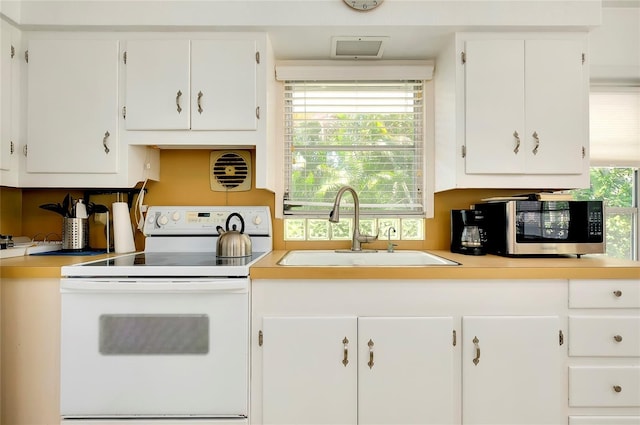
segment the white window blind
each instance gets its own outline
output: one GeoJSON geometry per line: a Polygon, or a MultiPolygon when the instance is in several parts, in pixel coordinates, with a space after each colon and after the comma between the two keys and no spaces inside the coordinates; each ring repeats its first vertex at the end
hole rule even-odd
{"type": "Polygon", "coordinates": [[[284,208],[285,214],[325,214],[331,209],[336,193],[341,186],[350,185],[357,191],[360,199],[361,213],[423,214],[424,156],[424,109],[422,80],[403,81],[286,81],[284,85],[285,105],[285,185],[284,208]]]}
{"type": "Polygon", "coordinates": [[[600,88],[592,88],[590,95],[590,158],[591,166],[640,166],[640,88],[629,87],[625,88],[602,87],[600,88]]]}

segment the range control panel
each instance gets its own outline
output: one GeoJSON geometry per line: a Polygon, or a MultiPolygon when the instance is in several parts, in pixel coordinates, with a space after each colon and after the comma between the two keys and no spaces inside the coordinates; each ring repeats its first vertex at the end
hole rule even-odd
{"type": "Polygon", "coordinates": [[[229,219],[229,230],[233,230],[235,224],[235,230],[254,236],[271,236],[271,221],[270,208],[266,206],[150,206],[147,211],[143,231],[145,236],[192,235],[218,235],[217,226],[227,230],[227,219],[229,219]]]}

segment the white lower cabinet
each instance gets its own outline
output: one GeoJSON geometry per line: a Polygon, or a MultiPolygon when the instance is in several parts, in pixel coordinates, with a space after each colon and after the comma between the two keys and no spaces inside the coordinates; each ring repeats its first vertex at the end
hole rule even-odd
{"type": "Polygon", "coordinates": [[[640,425],[640,416],[569,416],[569,425],[640,425]]]}
{"type": "Polygon", "coordinates": [[[292,317],[270,317],[263,320],[263,331],[267,340],[264,344],[262,353],[264,366],[263,381],[263,423],[268,424],[356,424],[357,418],[357,319],[349,317],[332,317],[314,318],[292,317]],[[343,364],[343,357],[348,360],[350,355],[351,359],[348,364],[343,364]]]}
{"type": "Polygon", "coordinates": [[[562,379],[563,353],[559,335],[560,324],[558,316],[490,316],[486,317],[463,317],[462,324],[464,338],[462,357],[462,386],[463,424],[503,424],[507,425],[522,424],[559,424],[565,421],[562,379]]]}
{"type": "Polygon", "coordinates": [[[640,407],[640,367],[615,366],[603,367],[586,366],[584,367],[571,367],[569,371],[569,394],[570,406],[581,407],[640,407]]]}
{"type": "Polygon", "coordinates": [[[564,341],[566,321],[559,315],[567,311],[567,281],[509,281],[313,280],[253,280],[252,285],[252,332],[251,411],[249,419],[252,424],[439,424],[532,424],[566,424],[568,419],[566,349],[564,341]]]}
{"type": "Polygon", "coordinates": [[[640,425],[640,279],[628,279],[586,280],[573,280],[569,282],[569,316],[568,320],[570,336],[569,351],[569,389],[570,425],[625,425],[629,424],[640,425]]]}
{"type": "Polygon", "coordinates": [[[265,317],[263,321],[264,334],[263,359],[263,424],[436,424],[453,423],[453,347],[452,340],[453,318],[447,317],[265,317]]]}

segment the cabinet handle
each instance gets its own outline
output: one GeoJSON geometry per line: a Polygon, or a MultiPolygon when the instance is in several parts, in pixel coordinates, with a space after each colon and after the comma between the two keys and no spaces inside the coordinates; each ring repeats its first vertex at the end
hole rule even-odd
{"type": "Polygon", "coordinates": [[[623,338],[621,335],[616,335],[612,338],[617,342],[622,342],[623,338]]]}
{"type": "Polygon", "coordinates": [[[616,291],[613,291],[614,296],[618,298],[622,296],[622,291],[618,290],[614,290],[616,291]]]}
{"type": "Polygon", "coordinates": [[[520,147],[521,141],[519,135],[517,131],[514,131],[513,136],[515,139],[516,140],[516,144],[513,151],[516,154],[518,154],[520,147]]]}
{"type": "Polygon", "coordinates": [[[260,106],[256,107],[255,114],[256,112],[256,118],[259,119],[260,119],[260,107],[258,107],[260,106]]]}
{"type": "Polygon", "coordinates": [[[104,148],[105,154],[109,154],[110,150],[108,146],[108,138],[110,137],[110,133],[107,131],[106,130],[102,143],[104,148]]]}
{"type": "Polygon", "coordinates": [[[538,152],[540,143],[539,136],[535,130],[534,133],[532,135],[533,139],[534,137],[535,145],[532,152],[535,156],[538,152]]]}
{"type": "Polygon", "coordinates": [[[622,391],[622,387],[618,385],[614,385],[616,386],[613,386],[613,390],[617,393],[620,393],[622,391]]]}
{"type": "Polygon", "coordinates": [[[203,95],[203,94],[200,90],[197,95],[197,100],[198,112],[201,114],[203,112],[203,108],[202,107],[201,102],[203,95]]]}
{"type": "Polygon", "coordinates": [[[348,357],[348,345],[349,341],[346,336],[345,336],[343,340],[342,341],[344,347],[342,364],[346,367],[349,362],[348,357]]]}
{"type": "Polygon", "coordinates": [[[367,344],[369,348],[369,361],[367,364],[371,370],[374,365],[374,354],[373,350],[374,342],[370,339],[367,344]]]}
{"type": "Polygon", "coordinates": [[[176,95],[176,102],[177,112],[180,113],[181,113],[182,109],[180,105],[180,101],[182,94],[182,93],[179,89],[176,95]]]}
{"type": "Polygon", "coordinates": [[[474,365],[476,365],[479,363],[480,359],[480,354],[479,339],[476,337],[474,337],[474,339],[472,341],[474,345],[475,349],[476,352],[475,357],[473,360],[474,365]]]}

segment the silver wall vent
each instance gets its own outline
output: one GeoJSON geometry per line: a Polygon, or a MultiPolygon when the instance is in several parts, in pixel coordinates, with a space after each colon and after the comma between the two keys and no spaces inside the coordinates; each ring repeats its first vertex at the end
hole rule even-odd
{"type": "Polygon", "coordinates": [[[363,36],[349,37],[344,37],[332,37],[331,58],[358,59],[380,59],[382,56],[385,44],[389,37],[367,37],[363,36]]]}

